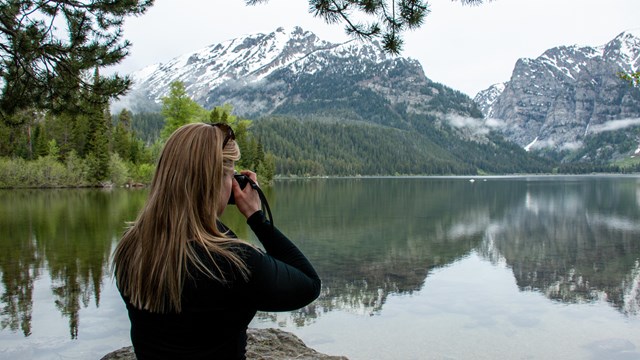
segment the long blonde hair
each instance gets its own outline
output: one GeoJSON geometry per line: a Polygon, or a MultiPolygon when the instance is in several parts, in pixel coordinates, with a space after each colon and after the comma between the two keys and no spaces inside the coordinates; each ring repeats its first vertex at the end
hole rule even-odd
{"type": "MultiPolygon", "coordinates": [[[[181,312],[181,293],[188,274],[188,265],[194,265],[197,270],[218,281],[225,282],[224,272],[219,269],[209,269],[195,251],[195,247],[188,244],[192,241],[236,266],[244,277],[248,277],[248,269],[240,257],[229,249],[230,245],[237,244],[238,240],[227,237],[216,225],[218,220],[218,206],[221,202],[221,190],[224,172],[233,170],[233,161],[240,159],[240,151],[235,141],[229,141],[223,150],[223,143],[227,135],[219,127],[209,124],[197,123],[182,126],[171,135],[163,149],[151,184],[149,196],[145,205],[133,225],[125,232],[114,253],[113,264],[117,285],[121,292],[137,308],[160,313],[181,312]]],[[[211,255],[211,263],[216,264],[211,255]]]]}

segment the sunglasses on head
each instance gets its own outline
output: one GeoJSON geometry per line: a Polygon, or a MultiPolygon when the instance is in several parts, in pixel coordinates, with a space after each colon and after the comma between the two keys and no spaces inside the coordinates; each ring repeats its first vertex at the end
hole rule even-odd
{"type": "Polygon", "coordinates": [[[232,128],[228,124],[224,123],[213,123],[209,124],[220,129],[225,135],[223,142],[222,148],[224,149],[229,141],[230,140],[235,140],[235,135],[232,128]]]}

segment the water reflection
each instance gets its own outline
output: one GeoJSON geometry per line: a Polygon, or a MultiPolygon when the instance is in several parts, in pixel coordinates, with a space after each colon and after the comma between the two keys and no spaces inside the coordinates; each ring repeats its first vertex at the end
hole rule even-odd
{"type": "MultiPolygon", "coordinates": [[[[275,221],[309,256],[323,279],[323,291],[318,301],[300,311],[284,314],[260,313],[260,317],[285,325],[303,326],[312,323],[324,314],[338,310],[364,315],[379,315],[391,294],[408,295],[421,290],[433,269],[450,266],[473,252],[494,263],[509,266],[520,290],[540,292],[553,301],[577,303],[605,300],[625,316],[640,316],[640,205],[638,198],[640,187],[634,178],[490,178],[472,183],[460,178],[337,179],[281,181],[267,191],[275,221]]],[[[100,305],[103,282],[109,277],[109,257],[126,221],[134,219],[146,196],[146,191],[49,190],[45,191],[0,191],[0,270],[2,274],[1,321],[3,331],[20,332],[25,336],[32,334],[34,299],[34,282],[44,277],[50,277],[50,301],[69,322],[69,337],[77,338],[79,330],[79,311],[91,304],[100,305]]],[[[228,210],[223,220],[243,238],[251,235],[243,219],[228,210]]]]}
{"type": "Polygon", "coordinates": [[[638,221],[640,215],[635,197],[639,186],[633,181],[622,182],[603,179],[594,179],[590,181],[570,181],[555,183],[541,181],[522,184],[524,199],[519,206],[514,206],[501,218],[495,218],[488,224],[481,251],[488,258],[494,259],[496,254],[500,255],[512,269],[520,289],[540,291],[550,299],[570,303],[606,300],[625,315],[638,315],[640,298],[638,268],[638,260],[640,256],[640,228],[638,221]]]}
{"type": "Polygon", "coordinates": [[[144,200],[145,193],[113,192],[86,190],[24,191],[0,191],[0,262],[3,290],[1,320],[2,328],[21,332],[26,336],[31,335],[34,281],[43,276],[50,276],[51,300],[63,316],[68,319],[71,339],[78,337],[79,310],[93,301],[99,307],[102,282],[108,275],[109,261],[113,240],[123,231],[124,221],[132,219],[144,200]]]}
{"type": "MultiPolygon", "coordinates": [[[[298,242],[317,268],[323,280],[323,291],[320,297],[302,317],[293,316],[292,322],[312,321],[318,315],[338,309],[369,315],[378,314],[390,294],[410,294],[420,289],[426,277],[432,269],[450,264],[478,246],[482,238],[474,234],[457,234],[452,237],[448,230],[462,218],[474,217],[474,211],[462,201],[455,201],[454,197],[468,182],[439,181],[426,183],[409,179],[393,179],[390,187],[390,179],[364,179],[360,180],[337,180],[315,181],[312,187],[303,182],[295,181],[280,184],[274,200],[275,220],[287,229],[287,234],[298,242]]],[[[470,192],[466,202],[477,202],[482,193],[470,192]]],[[[277,317],[282,323],[288,315],[264,314],[264,316],[277,317]]]]}
{"type": "Polygon", "coordinates": [[[311,188],[300,182],[284,183],[275,200],[279,203],[277,217],[293,238],[300,239],[324,279],[322,296],[312,307],[297,314],[262,314],[283,326],[288,320],[299,326],[314,319],[321,314],[338,309],[372,315],[379,313],[390,294],[409,294],[420,289],[431,269],[448,265],[475,250],[494,264],[507,264],[512,270],[521,291],[540,291],[551,300],[572,303],[606,300],[625,315],[638,315],[640,299],[638,261],[640,254],[637,193],[638,185],[632,178],[627,181],[610,178],[544,178],[494,179],[473,183],[460,179],[394,179],[392,184],[389,179],[327,180],[311,188]]]}

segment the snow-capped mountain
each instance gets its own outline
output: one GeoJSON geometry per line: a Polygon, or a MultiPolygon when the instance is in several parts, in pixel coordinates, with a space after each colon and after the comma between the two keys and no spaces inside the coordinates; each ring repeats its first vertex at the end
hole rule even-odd
{"type": "MultiPolygon", "coordinates": [[[[222,85],[228,88],[254,85],[259,84],[273,72],[286,67],[291,67],[299,71],[310,73],[320,70],[320,64],[311,64],[306,58],[319,51],[330,51],[335,54],[344,56],[358,50],[345,44],[332,44],[319,39],[313,34],[296,27],[291,31],[280,28],[269,34],[260,34],[248,35],[217,44],[177,57],[165,64],[154,64],[132,74],[134,92],[144,91],[146,96],[157,102],[168,93],[169,84],[175,81],[180,81],[184,83],[188,94],[199,103],[206,105],[211,91],[222,85]]],[[[372,53],[367,56],[385,56],[380,53],[372,53]]]]}
{"type": "Polygon", "coordinates": [[[134,84],[128,96],[112,107],[112,113],[123,107],[135,112],[158,110],[162,97],[168,95],[172,81],[183,82],[189,96],[206,109],[230,103],[235,115],[255,120],[253,130],[262,140],[265,148],[279,155],[288,168],[280,170],[297,174],[324,174],[326,169],[341,174],[354,172],[362,174],[461,174],[546,171],[547,165],[491,132],[490,126],[483,124],[482,114],[472,99],[460,92],[427,79],[418,60],[386,55],[378,43],[352,41],[336,44],[323,41],[312,33],[297,27],[288,30],[281,28],[269,34],[247,35],[180,56],[164,64],[153,65],[133,74],[134,84]]]}
{"type": "Polygon", "coordinates": [[[279,28],[272,33],[247,35],[180,56],[164,64],[152,65],[132,74],[133,86],[130,93],[112,108],[125,107],[137,111],[159,103],[161,98],[167,95],[170,83],[177,81],[184,83],[189,96],[207,109],[229,102],[237,115],[256,117],[274,114],[303,114],[336,111],[358,101],[384,107],[390,114],[367,115],[349,110],[356,117],[351,120],[360,120],[405,128],[406,114],[453,113],[468,116],[482,117],[473,101],[466,96],[448,103],[455,104],[455,109],[433,101],[450,95],[457,97],[459,93],[427,79],[420,64],[416,60],[386,55],[378,43],[352,41],[336,44],[323,41],[311,32],[296,27],[291,29],[279,28]]]}
{"type": "Polygon", "coordinates": [[[498,84],[478,93],[474,99],[486,118],[503,124],[502,131],[508,139],[523,147],[528,146],[533,150],[575,150],[583,147],[587,138],[610,128],[618,128],[623,123],[633,125],[633,121],[627,120],[640,118],[640,91],[619,78],[618,72],[636,72],[640,67],[640,30],[623,32],[605,45],[595,47],[563,46],[549,49],[536,59],[521,59],[517,61],[510,80],[503,84],[498,84]]]}
{"type": "Polygon", "coordinates": [[[479,108],[483,114],[493,114],[493,106],[494,104],[505,89],[505,83],[499,83],[492,85],[486,89],[481,91],[474,97],[474,101],[477,103],[479,108]]]}

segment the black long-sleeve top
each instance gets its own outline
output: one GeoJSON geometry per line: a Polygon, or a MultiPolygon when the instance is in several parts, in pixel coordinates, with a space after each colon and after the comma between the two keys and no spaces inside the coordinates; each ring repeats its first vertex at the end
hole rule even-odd
{"type": "MultiPolygon", "coordinates": [[[[231,281],[224,284],[196,271],[191,271],[192,276],[185,283],[182,298],[182,311],[178,313],[158,314],[135,308],[125,297],[131,324],[131,339],[138,360],[153,359],[244,359],[247,339],[246,329],[257,311],[290,311],[307,305],[319,296],[321,281],[311,264],[297,247],[285,236],[267,221],[262,212],[258,210],[247,221],[266,251],[265,253],[247,244],[238,244],[234,249],[245,262],[251,274],[246,282],[236,267],[218,258],[217,264],[231,281]]],[[[203,261],[215,269],[205,251],[198,246],[203,261]]]]}

